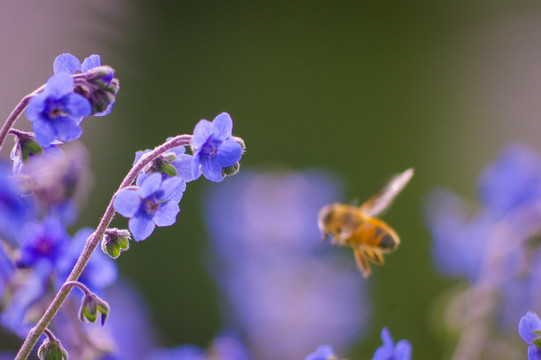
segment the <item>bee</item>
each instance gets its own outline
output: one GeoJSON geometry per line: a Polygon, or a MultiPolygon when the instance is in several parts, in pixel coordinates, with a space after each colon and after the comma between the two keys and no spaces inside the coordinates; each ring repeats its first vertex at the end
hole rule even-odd
{"type": "Polygon", "coordinates": [[[368,277],[372,271],[370,263],[381,265],[385,264],[383,254],[395,251],[400,243],[400,239],[395,231],[383,221],[376,217],[389,207],[394,199],[406,185],[413,175],[414,171],[410,168],[392,178],[384,188],[359,207],[337,203],[324,206],[318,213],[318,226],[324,235],[324,242],[330,235],[332,244],[352,247],[356,263],[364,278],[368,277]]]}

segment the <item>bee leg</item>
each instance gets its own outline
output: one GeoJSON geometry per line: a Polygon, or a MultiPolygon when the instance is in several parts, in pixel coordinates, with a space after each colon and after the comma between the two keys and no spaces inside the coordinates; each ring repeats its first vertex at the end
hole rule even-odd
{"type": "Polygon", "coordinates": [[[369,260],[375,264],[379,265],[383,265],[384,263],[384,259],[383,255],[380,250],[374,249],[364,249],[366,256],[367,254],[368,260],[369,260]]]}
{"type": "Polygon", "coordinates": [[[324,242],[329,238],[330,234],[328,233],[324,233],[322,238],[322,242],[324,242]]]}
{"type": "Polygon", "coordinates": [[[356,262],[356,263],[363,277],[366,278],[371,274],[372,270],[368,260],[362,249],[356,248],[353,249],[356,262]]]}

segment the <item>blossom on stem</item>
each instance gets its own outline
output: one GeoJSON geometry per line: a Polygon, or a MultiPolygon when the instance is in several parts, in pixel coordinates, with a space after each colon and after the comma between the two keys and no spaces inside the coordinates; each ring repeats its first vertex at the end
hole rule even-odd
{"type": "Polygon", "coordinates": [[[76,57],[69,53],[65,53],[58,56],[55,60],[53,66],[54,74],[66,73],[71,74],[83,73],[85,76],[75,77],[75,91],[88,99],[92,106],[92,114],[96,116],[104,116],[110,113],[116,100],[116,95],[119,89],[119,82],[114,76],[114,70],[108,66],[102,66],[100,56],[95,54],[88,57],[81,63],[76,57]]]}
{"type": "Polygon", "coordinates": [[[55,139],[66,141],[72,141],[77,139],[82,135],[82,130],[79,126],[83,119],[83,117],[91,114],[91,103],[83,96],[74,92],[74,81],[70,74],[64,73],[60,73],[50,77],[47,82],[43,91],[34,96],[29,102],[26,111],[26,116],[33,124],[33,130],[35,134],[37,143],[42,147],[46,147],[52,144],[55,139]]]}
{"type": "Polygon", "coordinates": [[[541,331],[541,321],[535,313],[531,312],[527,312],[527,314],[522,317],[519,322],[518,331],[523,340],[529,345],[527,352],[528,360],[541,360],[541,350],[539,346],[541,343],[540,333],[541,331]]]}
{"type": "Polygon", "coordinates": [[[195,126],[192,140],[192,149],[194,154],[193,165],[193,174],[194,178],[198,178],[201,173],[209,180],[215,182],[219,182],[223,180],[222,169],[233,166],[241,159],[243,148],[232,136],[232,131],[233,123],[229,114],[224,112],[220,114],[211,122],[207,120],[203,119],[195,126]]]}
{"type": "Polygon", "coordinates": [[[383,327],[381,334],[383,345],[378,348],[375,353],[372,360],[411,360],[411,345],[408,340],[402,340],[398,341],[395,345],[389,331],[388,331],[387,327],[383,327]]]}
{"type": "Polygon", "coordinates": [[[139,241],[144,240],[150,236],[156,226],[171,226],[176,220],[176,216],[180,212],[179,203],[186,186],[184,181],[177,177],[162,180],[162,175],[157,172],[148,176],[139,176],[137,183],[138,189],[123,189],[117,194],[113,203],[114,209],[120,214],[129,219],[129,229],[132,234],[135,241],[139,241]]]}

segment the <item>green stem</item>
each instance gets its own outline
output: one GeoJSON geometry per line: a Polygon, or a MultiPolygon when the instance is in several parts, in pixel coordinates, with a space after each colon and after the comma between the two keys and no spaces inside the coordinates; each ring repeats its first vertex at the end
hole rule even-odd
{"type": "Polygon", "coordinates": [[[52,320],[66,299],[72,288],[68,283],[76,281],[82,273],[90,258],[93,252],[98,245],[113,218],[115,211],[113,207],[113,202],[117,193],[134,182],[137,176],[145,166],[165,152],[177,147],[190,145],[192,135],[180,135],[175,137],[146,154],[134,165],[122,182],[114,196],[112,197],[98,226],[93,234],[88,238],[82,253],[66,281],[57,294],[37,324],[30,330],[28,335],[14,360],[26,360],[38,340],[40,336],[52,320]]]}

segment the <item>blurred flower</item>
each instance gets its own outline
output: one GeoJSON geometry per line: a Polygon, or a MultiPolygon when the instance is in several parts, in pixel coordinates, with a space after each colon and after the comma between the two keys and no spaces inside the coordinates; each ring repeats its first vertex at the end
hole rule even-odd
{"type": "Polygon", "coordinates": [[[523,340],[529,345],[527,352],[528,360],[541,360],[541,350],[538,346],[541,345],[541,341],[540,334],[534,332],[537,331],[541,331],[541,321],[537,315],[533,312],[529,312],[522,317],[519,323],[518,331],[523,340]],[[538,341],[537,346],[533,342],[538,341]]]}
{"type": "Polygon", "coordinates": [[[52,146],[41,155],[30,158],[19,174],[27,191],[33,196],[41,216],[48,215],[57,216],[66,226],[70,225],[77,219],[79,211],[78,204],[87,194],[91,183],[91,175],[88,169],[88,155],[86,150],[83,146],[75,144],[65,146],[63,151],[52,146]]]}
{"type": "Polygon", "coordinates": [[[47,82],[43,91],[32,97],[28,104],[26,111],[26,116],[33,124],[33,130],[35,134],[37,143],[43,147],[50,146],[55,139],[65,141],[73,141],[81,136],[82,130],[79,125],[82,121],[84,116],[90,115],[91,111],[91,105],[87,99],[81,95],[74,92],[74,81],[72,77],[64,72],[50,77],[47,82]]]}
{"type": "Polygon", "coordinates": [[[150,236],[156,226],[171,226],[176,220],[176,216],[180,212],[179,203],[186,186],[184,181],[177,177],[162,180],[161,174],[156,173],[146,176],[139,176],[137,182],[138,189],[124,189],[117,194],[114,200],[114,207],[117,212],[126,218],[130,218],[129,223],[129,228],[135,241],[139,241],[144,240],[150,236]]]}
{"type": "Polygon", "coordinates": [[[480,184],[480,208],[473,217],[461,200],[448,191],[437,191],[430,199],[427,212],[429,227],[433,235],[435,263],[440,270],[451,276],[465,275],[470,282],[477,281],[489,248],[503,255],[501,261],[506,267],[507,273],[514,274],[522,270],[524,263],[524,247],[520,246],[521,240],[530,237],[539,230],[541,219],[541,157],[532,150],[522,146],[516,145],[504,149],[499,158],[482,173],[480,184]]]}
{"type": "Polygon", "coordinates": [[[363,293],[362,280],[348,262],[344,262],[325,251],[317,226],[317,213],[322,206],[337,199],[338,192],[336,180],[319,172],[289,173],[270,173],[246,172],[210,191],[206,209],[208,226],[212,236],[212,242],[214,274],[222,288],[228,303],[222,308],[230,326],[246,336],[247,345],[257,359],[285,359],[304,358],[308,352],[323,342],[333,343],[338,349],[346,348],[359,338],[362,327],[369,313],[368,305],[363,293]],[[336,300],[340,298],[340,306],[336,306],[336,300]]]}
{"type": "MultiPolygon", "coordinates": [[[[541,231],[541,156],[533,150],[525,146],[515,144],[505,148],[497,159],[483,170],[479,182],[479,201],[475,212],[455,195],[445,189],[434,193],[429,201],[426,213],[433,239],[434,263],[445,275],[455,277],[464,276],[470,285],[465,294],[463,307],[471,310],[464,315],[463,325],[468,328],[471,318],[489,323],[496,320],[501,330],[505,331],[513,328],[518,316],[529,309],[541,309],[541,290],[539,286],[541,266],[541,250],[535,240],[541,231]]],[[[467,336],[463,335],[457,348],[461,356],[476,357],[489,347],[490,343],[468,346],[467,336]],[[466,353],[472,348],[474,353],[466,353]]],[[[469,334],[466,328],[463,334],[469,334]]]]}
{"type": "Polygon", "coordinates": [[[336,360],[338,359],[333,350],[331,346],[327,345],[322,345],[317,348],[316,351],[310,354],[305,357],[305,360],[336,360]]]}
{"type": "Polygon", "coordinates": [[[209,180],[215,182],[219,182],[223,180],[222,169],[233,166],[241,159],[242,153],[242,148],[240,144],[232,138],[232,131],[233,123],[230,115],[224,112],[220,114],[211,122],[204,119],[199,121],[195,126],[192,141],[192,148],[194,153],[193,164],[193,177],[198,178],[201,173],[209,180]]]}
{"type": "Polygon", "coordinates": [[[249,360],[251,359],[245,347],[236,336],[228,332],[223,332],[214,339],[209,349],[205,350],[197,346],[189,344],[180,345],[169,349],[156,349],[144,360],[249,360]]]}
{"type": "Polygon", "coordinates": [[[20,235],[20,231],[26,221],[30,218],[33,211],[30,201],[26,198],[21,196],[19,186],[13,179],[7,165],[2,163],[0,166],[0,236],[5,240],[15,243],[20,235]]]}
{"type": "Polygon", "coordinates": [[[39,223],[37,222],[28,223],[22,230],[21,238],[20,257],[17,263],[18,267],[31,267],[40,262],[48,262],[51,270],[55,268],[61,257],[65,255],[65,251],[69,243],[70,239],[63,226],[59,220],[54,218],[49,217],[39,223]]]}
{"type": "Polygon", "coordinates": [[[381,333],[381,337],[383,345],[378,348],[375,353],[372,360],[411,360],[411,344],[406,340],[402,340],[398,341],[395,345],[388,329],[384,327],[381,333]]]}

